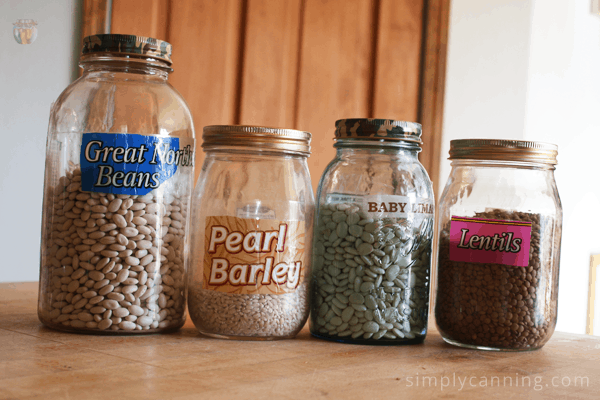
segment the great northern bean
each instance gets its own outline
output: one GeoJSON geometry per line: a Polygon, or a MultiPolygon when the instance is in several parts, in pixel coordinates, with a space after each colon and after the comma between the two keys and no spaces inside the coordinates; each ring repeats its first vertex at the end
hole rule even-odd
{"type": "Polygon", "coordinates": [[[185,270],[183,260],[187,202],[174,196],[150,194],[143,196],[82,192],[81,187],[81,170],[75,167],[59,180],[48,197],[52,208],[43,230],[45,246],[42,250],[41,291],[40,319],[49,326],[61,329],[98,331],[149,332],[182,326],[185,318],[185,270]]]}

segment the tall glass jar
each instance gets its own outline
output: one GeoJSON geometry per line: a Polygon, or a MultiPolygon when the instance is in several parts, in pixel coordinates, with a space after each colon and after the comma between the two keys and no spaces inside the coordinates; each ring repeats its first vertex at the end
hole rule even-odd
{"type": "Polygon", "coordinates": [[[203,142],[206,158],[192,198],[192,228],[190,237],[191,255],[189,262],[189,311],[196,328],[205,335],[230,339],[271,340],[295,337],[308,318],[308,285],[314,212],[314,198],[306,160],[310,153],[310,133],[295,130],[245,126],[209,126],[204,128],[203,142]]]}
{"type": "Polygon", "coordinates": [[[419,343],[424,340],[427,329],[430,266],[432,245],[434,196],[430,179],[418,159],[421,141],[421,125],[416,123],[378,119],[347,119],[337,121],[335,136],[336,158],[329,164],[320,181],[317,196],[318,201],[315,232],[311,297],[311,333],[317,337],[349,343],[398,344],[419,343]]]}
{"type": "Polygon", "coordinates": [[[83,332],[134,333],[157,332],[179,328],[185,322],[185,258],[184,236],[187,228],[187,215],[193,179],[194,133],[191,115],[185,101],[167,81],[171,66],[171,45],[157,39],[125,35],[98,35],[85,38],[80,64],[84,74],[62,93],[52,107],[48,132],[43,213],[38,314],[41,321],[51,328],[83,332]]]}
{"type": "Polygon", "coordinates": [[[489,350],[533,350],[542,347],[552,335],[556,322],[562,217],[562,208],[554,178],[557,150],[556,145],[527,141],[474,139],[452,141],[450,151],[452,170],[439,204],[438,217],[437,291],[435,315],[438,328],[444,340],[458,346],[489,350]]]}

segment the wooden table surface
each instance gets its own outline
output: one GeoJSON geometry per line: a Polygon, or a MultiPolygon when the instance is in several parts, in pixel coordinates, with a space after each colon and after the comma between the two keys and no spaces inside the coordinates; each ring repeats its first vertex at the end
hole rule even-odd
{"type": "Polygon", "coordinates": [[[231,341],[208,338],[198,334],[190,321],[177,333],[130,336],[99,336],[62,333],[45,328],[38,320],[36,312],[37,283],[0,284],[0,399],[105,399],[290,398],[299,399],[328,398],[352,399],[415,398],[549,398],[600,399],[600,338],[582,335],[556,333],[542,350],[522,353],[500,353],[462,349],[445,344],[436,329],[431,326],[425,344],[408,346],[371,346],[339,344],[312,338],[306,326],[296,339],[270,342],[231,341]]]}

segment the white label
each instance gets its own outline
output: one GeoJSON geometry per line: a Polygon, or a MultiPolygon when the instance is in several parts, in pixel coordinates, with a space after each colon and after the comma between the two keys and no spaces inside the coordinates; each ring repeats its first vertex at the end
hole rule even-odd
{"type": "Polygon", "coordinates": [[[327,203],[353,203],[360,206],[363,211],[374,218],[388,217],[389,218],[400,218],[417,219],[420,217],[433,217],[434,207],[434,202],[430,199],[419,198],[415,196],[383,195],[378,195],[362,196],[335,193],[327,195],[327,203]]]}

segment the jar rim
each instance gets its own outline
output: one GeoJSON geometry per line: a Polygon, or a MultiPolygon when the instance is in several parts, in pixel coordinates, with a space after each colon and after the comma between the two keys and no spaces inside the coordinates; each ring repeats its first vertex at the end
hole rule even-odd
{"type": "Polygon", "coordinates": [[[557,163],[558,146],[554,144],[544,142],[503,139],[457,139],[450,142],[449,160],[483,160],[522,163],[528,163],[541,164],[551,166],[555,166],[557,163]]]}
{"type": "Polygon", "coordinates": [[[212,125],[203,127],[203,142],[202,146],[205,151],[209,151],[216,148],[227,147],[246,147],[277,152],[292,153],[298,153],[306,156],[310,156],[310,147],[311,135],[309,132],[291,129],[246,125],[212,125]]]}

